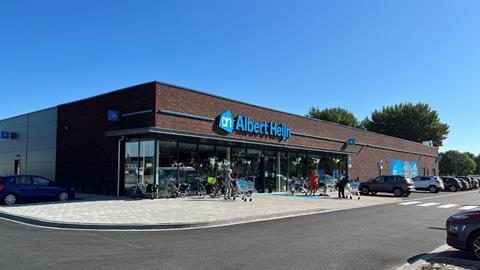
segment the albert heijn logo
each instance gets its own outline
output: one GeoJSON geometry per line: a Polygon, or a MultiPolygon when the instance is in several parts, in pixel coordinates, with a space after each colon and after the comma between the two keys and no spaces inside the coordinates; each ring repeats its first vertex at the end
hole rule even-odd
{"type": "Polygon", "coordinates": [[[236,131],[246,133],[250,133],[259,135],[263,135],[277,137],[281,138],[281,140],[286,140],[291,137],[292,131],[286,124],[269,121],[258,122],[253,120],[248,116],[239,115],[235,118],[230,110],[225,110],[219,117],[218,127],[223,130],[230,134],[236,131]]]}
{"type": "Polygon", "coordinates": [[[227,110],[220,115],[219,123],[219,127],[228,133],[233,133],[234,129],[234,118],[232,112],[229,110],[227,110]]]}

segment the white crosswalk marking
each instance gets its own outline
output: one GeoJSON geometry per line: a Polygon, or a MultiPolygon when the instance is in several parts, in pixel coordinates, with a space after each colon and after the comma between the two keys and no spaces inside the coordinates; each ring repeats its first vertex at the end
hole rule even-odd
{"type": "Polygon", "coordinates": [[[417,206],[425,207],[437,205],[440,203],[423,203],[425,204],[420,204],[417,206]]]}
{"type": "Polygon", "coordinates": [[[412,201],[408,202],[398,203],[401,205],[410,205],[422,203],[419,201],[412,201]]]}
{"type": "Polygon", "coordinates": [[[444,205],[438,206],[438,208],[451,208],[459,205],[457,204],[446,204],[444,205]]]}
{"type": "Polygon", "coordinates": [[[461,207],[460,210],[469,210],[479,207],[477,206],[463,206],[465,207],[461,207]]]}

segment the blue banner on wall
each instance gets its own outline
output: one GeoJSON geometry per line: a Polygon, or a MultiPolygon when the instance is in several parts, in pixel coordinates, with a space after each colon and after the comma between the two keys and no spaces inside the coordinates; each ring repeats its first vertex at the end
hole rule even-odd
{"type": "Polygon", "coordinates": [[[393,175],[400,175],[408,177],[413,177],[418,176],[418,163],[414,161],[393,160],[391,160],[390,163],[390,173],[393,175]]]}

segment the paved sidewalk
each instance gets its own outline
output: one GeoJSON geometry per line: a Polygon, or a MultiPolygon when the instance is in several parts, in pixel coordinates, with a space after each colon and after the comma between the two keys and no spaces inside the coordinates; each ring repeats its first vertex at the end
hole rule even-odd
{"type": "Polygon", "coordinates": [[[335,210],[348,209],[397,202],[401,202],[401,198],[366,196],[358,200],[336,199],[333,194],[329,197],[294,195],[283,193],[274,193],[272,194],[254,194],[252,202],[244,202],[239,198],[235,201],[206,197],[202,199],[195,197],[171,199],[135,200],[124,197],[120,198],[85,194],[79,194],[76,200],[64,203],[58,202],[29,204],[12,206],[0,206],[0,217],[37,225],[50,227],[88,229],[171,229],[201,227],[239,223],[317,213],[335,210]]]}

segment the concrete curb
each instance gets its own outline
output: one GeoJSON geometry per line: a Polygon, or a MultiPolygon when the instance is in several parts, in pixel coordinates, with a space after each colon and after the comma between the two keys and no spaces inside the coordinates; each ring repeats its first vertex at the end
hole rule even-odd
{"type": "Polygon", "coordinates": [[[214,227],[226,226],[230,225],[270,220],[288,218],[307,215],[318,214],[328,212],[349,209],[337,209],[333,210],[319,209],[309,210],[294,211],[278,214],[274,214],[252,217],[229,219],[207,222],[181,223],[148,224],[105,224],[83,223],[72,223],[47,220],[18,215],[11,214],[0,211],[0,218],[11,221],[28,225],[46,228],[56,229],[79,230],[130,231],[168,230],[191,229],[214,227]]]}

